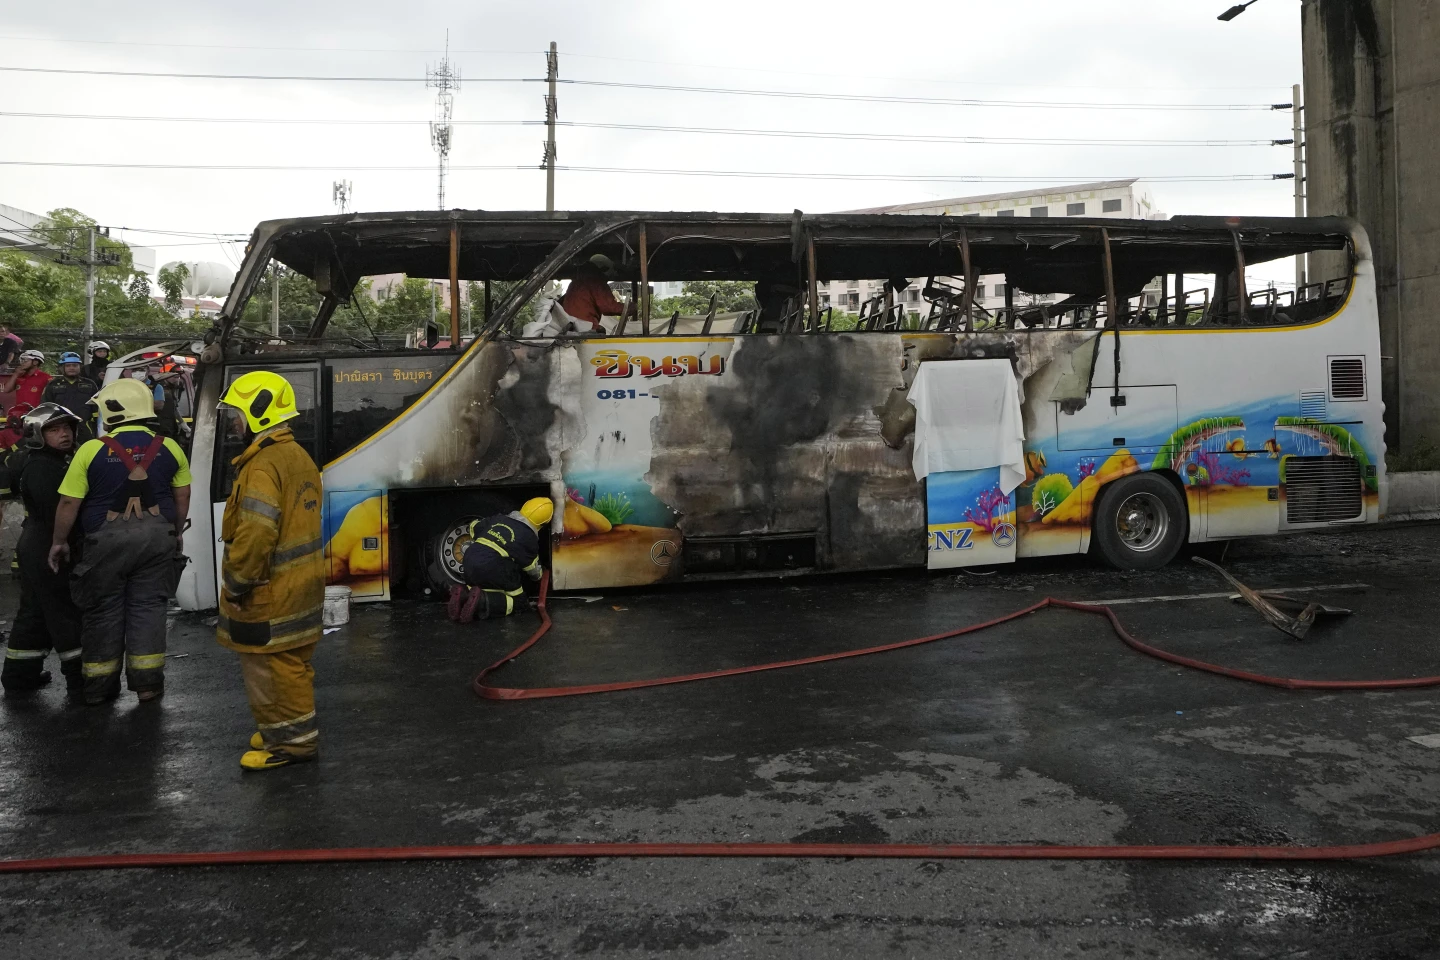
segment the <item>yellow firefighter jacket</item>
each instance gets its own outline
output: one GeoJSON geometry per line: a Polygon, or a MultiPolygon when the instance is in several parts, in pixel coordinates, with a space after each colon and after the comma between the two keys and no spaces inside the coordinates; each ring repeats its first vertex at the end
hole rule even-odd
{"type": "Polygon", "coordinates": [[[225,546],[221,574],[222,586],[217,636],[220,644],[241,652],[276,653],[315,642],[321,638],[325,579],[323,548],[320,474],[307,452],[295,440],[289,427],[278,427],[261,435],[233,462],[239,471],[223,515],[222,536],[225,546]]]}

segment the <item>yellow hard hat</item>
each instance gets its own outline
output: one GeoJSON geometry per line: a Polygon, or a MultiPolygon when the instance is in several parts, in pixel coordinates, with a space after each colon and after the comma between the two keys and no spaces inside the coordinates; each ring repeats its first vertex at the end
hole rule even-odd
{"type": "Polygon", "coordinates": [[[529,500],[523,504],[520,510],[521,515],[538,529],[542,529],[550,523],[553,517],[554,509],[553,503],[549,498],[537,497],[529,500]]]}
{"type": "Polygon", "coordinates": [[[271,371],[255,371],[245,374],[234,381],[219,402],[241,410],[251,430],[255,433],[260,433],[298,415],[293,388],[286,379],[271,371]]]}
{"type": "Polygon", "coordinates": [[[149,420],[155,417],[152,388],[139,380],[127,377],[110,383],[96,393],[88,402],[98,409],[102,425],[108,429],[125,423],[149,420]]]}

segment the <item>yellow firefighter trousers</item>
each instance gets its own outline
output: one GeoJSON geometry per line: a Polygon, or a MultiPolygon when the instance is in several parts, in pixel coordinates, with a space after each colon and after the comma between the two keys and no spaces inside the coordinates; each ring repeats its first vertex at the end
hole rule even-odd
{"type": "Polygon", "coordinates": [[[239,653],[242,672],[251,709],[266,751],[296,757],[312,757],[316,753],[318,742],[313,683],[314,670],[310,662],[316,647],[314,643],[279,652],[239,653]]]}

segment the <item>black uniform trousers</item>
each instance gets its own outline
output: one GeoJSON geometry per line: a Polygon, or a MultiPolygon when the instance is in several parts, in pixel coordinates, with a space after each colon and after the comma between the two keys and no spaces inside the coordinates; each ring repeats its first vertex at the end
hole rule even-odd
{"type": "Polygon", "coordinates": [[[68,572],[53,573],[47,565],[51,534],[40,524],[27,521],[16,549],[21,583],[20,603],[10,635],[3,666],[0,670],[0,683],[6,690],[19,691],[33,690],[42,685],[41,678],[48,653],[53,648],[59,656],[61,669],[69,688],[78,692],[84,684],[81,666],[80,613],[71,596],[68,572]]]}
{"type": "Polygon", "coordinates": [[[517,562],[483,542],[472,542],[467,548],[462,559],[463,576],[467,585],[481,589],[485,595],[486,611],[484,618],[507,616],[515,612],[515,601],[524,595],[521,570],[517,562]]]}

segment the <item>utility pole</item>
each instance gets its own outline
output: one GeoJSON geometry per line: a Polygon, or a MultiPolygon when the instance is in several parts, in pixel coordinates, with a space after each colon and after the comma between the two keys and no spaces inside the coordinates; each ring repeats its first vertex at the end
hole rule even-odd
{"type": "Polygon", "coordinates": [[[543,165],[546,170],[546,212],[554,212],[555,165],[557,153],[556,146],[556,122],[558,115],[558,105],[556,97],[556,85],[558,77],[558,56],[556,43],[551,41],[547,57],[547,75],[548,93],[545,98],[547,134],[547,140],[545,144],[543,165]]]}
{"type": "Polygon", "coordinates": [[[438,209],[445,209],[445,182],[448,169],[448,157],[453,140],[453,129],[452,122],[454,97],[452,93],[460,88],[461,80],[459,68],[451,64],[448,58],[448,33],[447,29],[445,55],[437,65],[427,69],[426,86],[437,89],[434,119],[430,125],[432,147],[438,156],[438,209]]]}
{"type": "Polygon", "coordinates": [[[94,336],[94,306],[97,282],[96,273],[96,266],[119,264],[121,257],[115,253],[97,253],[96,247],[97,233],[102,233],[105,237],[109,238],[109,227],[87,226],[88,240],[88,249],[86,257],[78,257],[72,254],[62,254],[56,261],[63,264],[84,266],[86,273],[86,316],[83,332],[83,356],[89,356],[91,344],[94,336]]]}
{"type": "MultiPolygon", "coordinates": [[[[1304,217],[1306,210],[1306,184],[1304,150],[1305,129],[1301,99],[1301,86],[1297,84],[1292,87],[1292,99],[1294,166],[1294,212],[1296,217],[1304,217]]],[[[1295,260],[1296,275],[1296,288],[1295,299],[1298,304],[1302,289],[1307,281],[1306,255],[1297,253],[1295,260]]]]}
{"type": "Polygon", "coordinates": [[[272,336],[278,339],[280,331],[280,284],[281,280],[280,265],[277,261],[271,260],[271,279],[272,287],[270,319],[272,336]]]}
{"type": "Polygon", "coordinates": [[[88,255],[86,261],[86,317],[83,335],[83,350],[82,357],[88,357],[94,330],[94,304],[96,289],[95,267],[96,241],[96,230],[92,225],[88,231],[88,255]]]}

